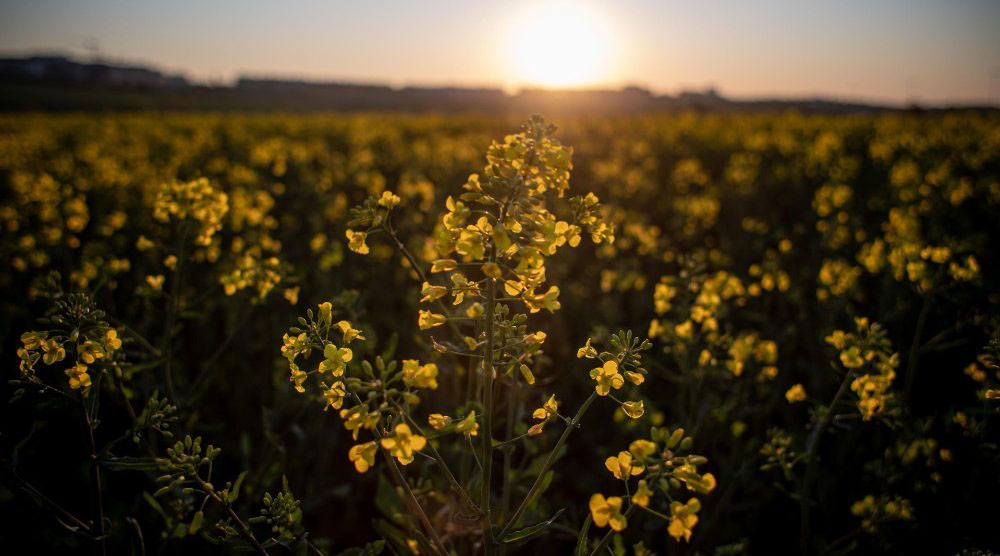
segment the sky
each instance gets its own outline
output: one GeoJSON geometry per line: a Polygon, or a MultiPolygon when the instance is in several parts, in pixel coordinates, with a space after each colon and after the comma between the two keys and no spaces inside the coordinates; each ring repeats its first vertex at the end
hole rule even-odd
{"type": "Polygon", "coordinates": [[[622,0],[601,2],[564,0],[490,2],[429,0],[406,2],[383,0],[345,1],[181,0],[154,2],[127,0],[0,0],[0,55],[19,55],[40,51],[62,51],[81,56],[149,64],[199,81],[224,82],[246,75],[407,85],[491,86],[514,90],[524,86],[613,88],[636,84],[662,94],[711,87],[730,97],[811,97],[896,103],[1000,103],[1000,0],[766,0],[740,1],[622,0]]]}

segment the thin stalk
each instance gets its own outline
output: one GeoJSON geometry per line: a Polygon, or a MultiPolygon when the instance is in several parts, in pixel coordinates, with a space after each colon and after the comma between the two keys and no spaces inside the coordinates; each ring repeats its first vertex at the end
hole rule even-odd
{"type": "Polygon", "coordinates": [[[82,406],[86,424],[91,452],[91,460],[94,467],[95,485],[96,507],[98,526],[98,537],[100,540],[100,553],[103,555],[107,553],[106,548],[106,539],[104,521],[103,493],[100,468],[97,457],[97,453],[92,420],[81,396],[80,402],[82,406]]]}
{"type": "Polygon", "coordinates": [[[164,377],[165,386],[169,397],[176,402],[178,400],[174,386],[172,373],[173,337],[173,329],[176,317],[180,307],[179,299],[181,287],[181,281],[186,260],[186,226],[182,226],[178,246],[178,255],[177,265],[171,281],[171,291],[165,323],[163,347],[160,351],[165,354],[164,377]]]}
{"type": "Polygon", "coordinates": [[[140,556],[145,556],[146,552],[145,548],[144,539],[141,528],[138,522],[135,518],[131,517],[126,517],[126,522],[132,527],[135,532],[138,542],[140,556]]]}
{"type": "Polygon", "coordinates": [[[214,490],[213,486],[208,483],[195,474],[194,478],[199,484],[200,488],[210,496],[215,502],[224,507],[228,515],[237,525],[238,531],[257,553],[263,556],[269,556],[268,553],[261,543],[257,540],[253,533],[246,524],[232,508],[230,503],[214,490]]]}
{"type": "MultiPolygon", "coordinates": [[[[486,340],[484,348],[483,372],[484,386],[482,395],[483,417],[482,451],[481,462],[483,466],[482,472],[480,506],[483,514],[481,522],[484,539],[484,551],[487,556],[494,554],[494,541],[492,532],[491,511],[491,500],[492,456],[493,452],[492,437],[493,392],[494,376],[494,328],[496,296],[496,282],[491,277],[486,284],[487,299],[485,329],[486,340]]],[[[495,247],[491,249],[490,260],[494,259],[495,247]]]]}
{"type": "Polygon", "coordinates": [[[81,519],[77,517],[40,491],[17,474],[16,470],[12,470],[12,475],[15,480],[19,482],[22,490],[31,496],[35,497],[45,505],[48,506],[62,516],[55,516],[55,519],[68,529],[74,532],[86,535],[89,538],[96,540],[91,533],[91,527],[81,519]],[[70,522],[73,528],[69,527],[63,520],[70,522]]]}
{"type": "Polygon", "coordinates": [[[830,423],[833,417],[835,407],[841,398],[846,392],[853,372],[848,371],[822,418],[809,438],[805,458],[807,465],[804,478],[799,493],[800,515],[801,528],[800,533],[800,546],[803,553],[807,553],[807,549],[810,523],[810,516],[808,496],[817,468],[815,454],[821,437],[825,429],[830,423]]]}
{"type": "Polygon", "coordinates": [[[923,297],[923,301],[916,325],[914,335],[908,357],[904,391],[904,400],[909,400],[915,380],[915,376],[917,372],[920,352],[920,346],[924,330],[933,302],[933,291],[945,266],[941,266],[936,274],[931,287],[923,297]]]}
{"type": "MultiPolygon", "coordinates": [[[[503,466],[502,479],[501,502],[499,517],[499,522],[504,522],[509,511],[511,492],[511,463],[513,447],[507,445],[514,436],[513,425],[515,419],[518,402],[518,398],[517,394],[518,390],[515,382],[511,382],[510,387],[510,394],[508,397],[507,413],[505,427],[505,446],[503,450],[503,466]]],[[[507,552],[508,544],[502,544],[499,552],[501,556],[505,556],[507,552]]]]}
{"type": "MultiPolygon", "coordinates": [[[[444,544],[421,506],[412,491],[409,485],[389,451],[382,447],[382,441],[383,436],[378,426],[374,426],[373,431],[377,443],[383,455],[389,463],[390,473],[396,483],[403,489],[412,512],[417,515],[418,519],[431,537],[432,542],[431,545],[441,556],[447,556],[448,552],[445,548],[444,544]]],[[[357,394],[353,392],[353,397],[358,404],[363,403],[357,394]]]]}
{"type": "MultiPolygon", "coordinates": [[[[503,482],[501,498],[501,505],[499,519],[502,522],[506,520],[510,504],[511,463],[512,448],[507,448],[503,450],[503,471],[502,478],[503,482]]],[[[512,382],[510,394],[508,401],[507,413],[505,427],[505,446],[514,438],[514,423],[518,400],[516,384],[512,382]]]]}
{"type": "Polygon", "coordinates": [[[401,487],[405,493],[412,511],[416,514],[421,523],[427,531],[430,536],[433,548],[442,556],[446,556],[448,553],[441,539],[413,493],[408,483],[402,474],[395,460],[386,449],[381,447],[381,434],[377,433],[376,436],[380,438],[378,442],[384,457],[390,462],[389,469],[395,480],[401,487]]]}
{"type": "Polygon", "coordinates": [[[554,464],[557,452],[566,442],[572,431],[578,427],[585,412],[597,397],[596,390],[582,404],[574,417],[567,425],[562,434],[545,461],[543,466],[527,494],[513,514],[501,530],[498,536],[502,538],[512,527],[516,525],[541,486],[544,477],[554,464]]]}
{"type": "MultiPolygon", "coordinates": [[[[455,490],[460,494],[463,500],[468,506],[479,514],[481,510],[468,493],[455,477],[450,469],[441,455],[431,442],[427,441],[427,447],[430,451],[433,458],[455,490]]],[[[427,437],[417,422],[407,413],[401,412],[414,428],[419,435],[427,437]]]]}

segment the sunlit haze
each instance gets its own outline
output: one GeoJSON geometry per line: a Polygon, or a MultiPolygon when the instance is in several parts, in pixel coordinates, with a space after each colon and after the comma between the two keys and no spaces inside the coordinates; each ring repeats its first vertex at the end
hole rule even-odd
{"type": "Polygon", "coordinates": [[[512,56],[511,79],[525,83],[549,86],[578,86],[598,83],[608,80],[609,61],[612,46],[610,30],[600,14],[581,4],[568,2],[553,2],[530,7],[511,19],[504,50],[512,56]]]}
{"type": "Polygon", "coordinates": [[[526,86],[565,87],[618,87],[635,84],[664,94],[713,87],[729,97],[824,97],[891,102],[1000,102],[1000,2],[989,0],[942,2],[929,0],[841,1],[762,0],[757,2],[623,0],[619,1],[486,2],[430,0],[422,2],[332,2],[313,0],[294,2],[177,0],[170,2],[34,0],[30,2],[3,2],[0,8],[0,54],[7,56],[46,51],[153,65],[204,82],[227,82],[244,75],[409,85],[489,86],[514,90],[526,86]]]}

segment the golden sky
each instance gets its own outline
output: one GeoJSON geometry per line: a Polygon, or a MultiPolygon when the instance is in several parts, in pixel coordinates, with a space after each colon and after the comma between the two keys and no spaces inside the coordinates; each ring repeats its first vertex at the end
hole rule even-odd
{"type": "Polygon", "coordinates": [[[27,2],[3,2],[0,8],[0,52],[9,55],[45,50],[152,64],[203,81],[227,81],[244,74],[392,84],[487,86],[514,89],[524,86],[617,87],[631,83],[667,93],[713,86],[728,96],[819,96],[900,103],[1000,102],[1000,0],[933,1],[929,0],[812,1],[760,0],[752,2],[623,0],[612,2],[562,0],[491,2],[426,0],[418,3],[375,0],[360,2],[304,0],[287,2],[198,0],[161,2],[34,0],[27,2]]]}

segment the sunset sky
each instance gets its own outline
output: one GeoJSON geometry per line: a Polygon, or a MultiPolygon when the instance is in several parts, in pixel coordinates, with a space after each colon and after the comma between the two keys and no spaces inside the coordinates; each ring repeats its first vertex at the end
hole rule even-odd
{"type": "Polygon", "coordinates": [[[425,0],[420,2],[256,1],[175,0],[155,3],[118,0],[1,2],[0,7],[0,55],[19,55],[40,51],[67,51],[86,58],[97,52],[109,59],[151,64],[202,81],[228,81],[241,74],[397,84],[498,86],[513,90],[525,85],[581,87],[639,85],[664,93],[715,86],[725,96],[818,96],[899,103],[1000,102],[1000,0],[935,1],[678,1],[622,0],[614,2],[490,2],[425,0]]]}

